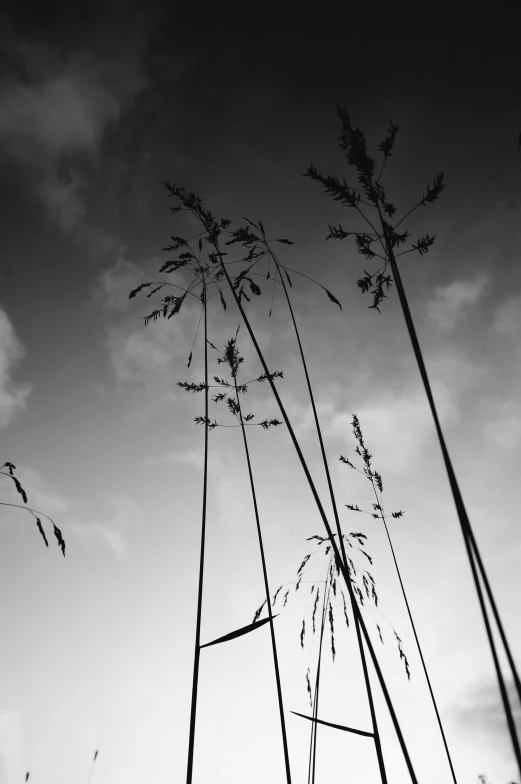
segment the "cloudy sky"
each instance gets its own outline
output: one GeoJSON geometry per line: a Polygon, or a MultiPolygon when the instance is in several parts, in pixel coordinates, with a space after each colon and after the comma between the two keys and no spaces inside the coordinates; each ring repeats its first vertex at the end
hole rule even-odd
{"type": "MultiPolygon", "coordinates": [[[[88,780],[94,749],[99,749],[92,784],[182,781],[185,774],[195,618],[201,502],[203,429],[192,423],[204,401],[177,388],[177,381],[202,381],[202,342],[199,334],[190,370],[186,367],[200,312],[187,302],[178,317],[143,326],[154,300],[128,299],[130,289],[157,276],[171,234],[197,234],[196,225],[171,214],[165,179],[196,192],[219,217],[262,219],[269,237],[289,237],[293,246],[278,246],[281,262],[317,279],[340,299],[342,311],[306,279],[293,276],[292,298],[308,358],[344,529],[365,532],[381,602],[364,610],[421,784],[451,781],[384,533],[376,520],[349,512],[343,504],[371,505],[370,485],[338,460],[340,453],[353,457],[352,414],[356,412],[384,483],[386,509],[406,512],[390,526],[461,784],[486,773],[492,784],[506,784],[517,775],[453,502],[394,287],[378,315],[355,284],[368,265],[349,240],[325,242],[328,222],[361,231],[353,216],[303,175],[308,166],[350,180],[340,149],[336,104],[344,105],[375,150],[391,120],[401,128],[384,180],[401,215],[417,202],[437,173],[444,170],[447,186],[438,202],[416,211],[405,224],[414,240],[428,232],[437,239],[427,257],[409,253],[400,266],[461,487],[514,653],[521,650],[518,618],[520,545],[518,495],[521,423],[518,404],[521,379],[521,195],[519,9],[500,1],[493,17],[473,18],[434,6],[423,12],[365,3],[362,10],[322,11],[199,9],[110,1],[94,11],[91,2],[28,14],[11,2],[1,18],[0,147],[1,182],[0,395],[1,461],[12,461],[34,507],[55,519],[67,542],[64,560],[49,529],[48,551],[28,512],[3,506],[0,557],[0,781],[57,784],[88,780]],[[400,635],[412,668],[408,682],[392,630],[400,635]]],[[[194,783],[285,782],[268,628],[202,652],[194,783]]],[[[207,558],[202,633],[205,642],[250,622],[264,595],[252,506],[238,429],[211,432],[207,558]]],[[[290,584],[313,536],[324,532],[285,428],[249,430],[271,585],[290,584]]],[[[247,308],[270,367],[285,371],[278,386],[327,509],[326,489],[289,314],[279,294],[269,319],[271,291],[268,286],[247,308]]],[[[312,598],[307,589],[291,598],[276,622],[294,782],[306,780],[309,726],[289,711],[309,712],[304,677],[317,652],[317,641],[300,646],[299,632],[312,598]]],[[[325,656],[320,713],[324,719],[365,729],[370,722],[353,632],[338,630],[336,662],[325,656]]],[[[317,780],[346,779],[376,784],[378,773],[371,741],[324,728],[318,732],[317,780]]],[[[374,689],[390,782],[409,780],[382,700],[374,689]]],[[[226,314],[214,299],[209,307],[210,340],[222,347],[241,320],[230,301],[226,314]]],[[[258,417],[280,416],[268,386],[257,386],[248,401],[258,417]]],[[[246,379],[261,373],[244,326],[238,334],[246,379]]],[[[323,579],[325,560],[312,558],[305,580],[323,579]]],[[[4,504],[21,500],[8,477],[1,477],[4,504]]]]}

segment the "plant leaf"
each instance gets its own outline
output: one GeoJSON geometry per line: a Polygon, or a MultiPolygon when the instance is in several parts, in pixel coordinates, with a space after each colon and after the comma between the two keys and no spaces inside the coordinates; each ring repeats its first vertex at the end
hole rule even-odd
{"type": "Polygon", "coordinates": [[[147,283],[144,283],[140,285],[136,288],[131,291],[129,295],[129,299],[135,297],[137,293],[146,287],[153,285],[152,281],[147,283]]]}
{"type": "Polygon", "coordinates": [[[305,718],[313,722],[321,724],[345,731],[364,736],[369,737],[374,737],[373,733],[359,730],[342,725],[337,724],[318,719],[319,718],[310,717],[300,713],[294,711],[290,711],[295,715],[305,718]]]}
{"type": "MultiPolygon", "coordinates": [[[[228,641],[244,635],[252,631],[269,622],[270,618],[269,617],[255,622],[214,640],[199,647],[202,648],[228,641]]],[[[278,615],[272,615],[273,619],[278,615]]]]}
{"type": "Polygon", "coordinates": [[[12,476],[13,480],[15,483],[17,491],[22,495],[23,500],[26,505],[28,500],[26,493],[18,479],[14,476],[12,476]]]}
{"type": "Polygon", "coordinates": [[[338,305],[342,311],[342,305],[330,291],[324,287],[322,287],[331,301],[338,305]]]}
{"type": "Polygon", "coordinates": [[[53,525],[54,529],[54,533],[60,547],[62,551],[63,556],[65,557],[65,549],[66,545],[61,532],[59,528],[55,525],[53,525]]]}
{"type": "Polygon", "coordinates": [[[44,540],[46,546],[49,547],[49,544],[44,530],[40,519],[36,517],[36,522],[38,529],[44,540]]]}

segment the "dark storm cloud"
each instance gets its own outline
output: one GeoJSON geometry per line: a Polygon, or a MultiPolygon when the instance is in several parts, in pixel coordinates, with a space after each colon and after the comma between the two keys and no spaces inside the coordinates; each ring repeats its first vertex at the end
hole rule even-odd
{"type": "Polygon", "coordinates": [[[130,108],[147,85],[143,59],[152,32],[148,17],[128,6],[130,13],[119,18],[117,26],[108,4],[107,11],[92,23],[82,27],[66,18],[53,31],[34,20],[31,27],[16,17],[4,17],[4,33],[1,45],[4,73],[0,86],[0,133],[4,154],[24,180],[27,188],[44,204],[50,218],[68,233],[88,223],[86,197],[90,182],[90,168],[98,162],[104,138],[121,120],[126,110],[130,108]]]}

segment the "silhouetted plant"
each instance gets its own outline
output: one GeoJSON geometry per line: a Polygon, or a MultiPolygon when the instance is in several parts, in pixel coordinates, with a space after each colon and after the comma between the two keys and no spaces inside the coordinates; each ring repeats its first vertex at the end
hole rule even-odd
{"type": "MultiPolygon", "coordinates": [[[[230,338],[222,352],[208,341],[209,345],[219,353],[217,364],[227,364],[231,381],[214,375],[215,385],[211,385],[222,390],[212,398],[215,403],[225,402],[229,411],[237,421],[236,425],[221,425],[215,419],[212,423],[208,417],[195,417],[196,424],[204,424],[208,430],[218,427],[240,427],[242,433],[257,530],[266,599],[268,606],[268,620],[270,627],[275,675],[279,709],[287,782],[291,784],[291,777],[280,675],[273,619],[270,604],[270,592],[255,484],[246,430],[246,426],[260,426],[265,430],[283,423],[273,417],[253,424],[255,415],[251,413],[243,414],[240,397],[246,394],[251,384],[264,382],[267,377],[266,373],[245,383],[238,384],[239,369],[244,360],[237,348],[238,327],[234,338],[230,338]]],[[[254,630],[264,623],[256,617],[250,625],[207,644],[209,645],[230,640],[254,630]]],[[[190,392],[208,391],[208,385],[178,382],[179,386],[190,392]]],[[[282,370],[268,374],[272,378],[283,378],[282,370]]]]}
{"type": "Polygon", "coordinates": [[[88,776],[87,783],[88,784],[91,782],[94,770],[95,764],[96,761],[99,753],[96,749],[93,756],[93,758],[90,771],[88,776]]]}
{"type": "Polygon", "coordinates": [[[383,217],[394,218],[396,207],[387,197],[386,190],[380,181],[386,161],[392,154],[399,128],[391,122],[385,138],[377,147],[384,157],[379,172],[376,177],[376,162],[369,154],[365,137],[359,127],[353,128],[347,110],[338,107],[337,112],[342,128],[339,144],[349,166],[355,169],[359,187],[350,187],[345,181],[329,175],[323,175],[311,164],[304,175],[318,181],[335,200],[356,211],[372,231],[367,232],[345,231],[342,226],[329,225],[330,233],[326,239],[343,239],[354,235],[358,251],[369,259],[378,258],[384,263],[371,274],[364,269],[364,276],[357,281],[361,291],[373,294],[373,303],[369,307],[378,310],[394,280],[386,273],[389,267],[396,285],[401,306],[435,425],[460,524],[492,655],[517,764],[521,776],[521,750],[503,676],[477,571],[479,569],[513,676],[519,698],[521,702],[521,682],[506,637],[466,510],[442,431],[424,361],[396,260],[399,256],[415,251],[425,255],[436,239],[427,234],[408,249],[396,254],[395,249],[406,243],[410,236],[408,231],[401,233],[396,230],[404,220],[419,207],[436,201],[444,188],[443,173],[437,175],[420,201],[393,225],[383,217]],[[361,209],[362,205],[376,211],[375,222],[361,209]]]}
{"type": "MultiPolygon", "coordinates": [[[[347,458],[341,454],[340,460],[344,463],[365,476],[371,484],[376,503],[372,503],[373,511],[369,512],[359,508],[358,505],[348,504],[347,508],[352,511],[368,514],[373,518],[381,520],[384,526],[405,603],[432,701],[454,784],[458,784],[456,777],[443,726],[420,643],[413,618],[387,523],[388,516],[398,520],[405,513],[400,510],[387,515],[384,511],[383,498],[383,483],[381,475],[372,468],[372,456],[366,446],[358,417],[353,415],[352,420],[353,434],[358,443],[355,451],[363,461],[363,470],[361,471],[347,458]]],[[[410,677],[408,661],[403,651],[400,638],[395,632],[398,643],[400,656],[403,660],[408,677],[410,677]]]]}
{"type": "MultiPolygon", "coordinates": [[[[333,555],[328,539],[319,535],[313,535],[306,540],[316,544],[316,550],[305,555],[297,571],[295,581],[281,584],[274,593],[270,604],[274,611],[277,601],[283,602],[282,608],[286,606],[287,601],[291,594],[295,597],[301,585],[311,584],[310,591],[313,598],[311,615],[308,611],[309,603],[305,611],[300,634],[300,644],[303,649],[306,637],[314,636],[317,630],[316,617],[321,596],[324,616],[319,631],[319,649],[317,667],[315,675],[315,690],[311,689],[310,668],[306,673],[306,687],[310,701],[310,705],[314,710],[318,702],[318,691],[320,680],[320,668],[324,631],[323,624],[326,617],[329,623],[331,653],[334,662],[336,657],[334,608],[341,608],[342,612],[341,619],[345,622],[346,628],[350,628],[348,609],[349,598],[345,594],[341,584],[337,582],[340,572],[333,555]],[[319,568],[326,573],[326,580],[315,579],[305,580],[304,576],[312,569],[319,568]],[[313,556],[329,557],[326,563],[310,563],[313,556]],[[332,603],[331,590],[334,598],[342,599],[339,603],[332,603]]],[[[361,606],[367,606],[366,602],[372,603],[375,610],[378,606],[378,597],[374,578],[368,570],[353,562],[352,558],[347,556],[352,586],[361,606]]],[[[343,534],[344,541],[348,548],[362,553],[371,565],[373,559],[364,548],[366,544],[366,535],[360,532],[352,532],[347,535],[343,534]]],[[[316,724],[315,722],[310,742],[310,757],[313,761],[310,770],[310,782],[314,782],[316,750],[316,724]]],[[[392,625],[385,619],[391,627],[397,641],[400,658],[404,660],[406,674],[410,678],[409,665],[401,644],[401,640],[392,625]]],[[[254,622],[260,617],[266,605],[266,599],[255,613],[254,622]]],[[[380,626],[376,623],[380,639],[383,644],[383,638],[380,626]]]]}
{"type": "Polygon", "coordinates": [[[0,502],[0,505],[23,509],[27,511],[34,517],[38,530],[44,541],[46,547],[50,547],[40,518],[43,517],[48,520],[52,524],[55,537],[64,557],[66,545],[61,531],[51,518],[43,513],[28,506],[28,497],[20,481],[15,475],[16,466],[10,462],[6,462],[0,468],[0,474],[9,477],[13,482],[17,491],[21,496],[24,502],[24,505],[5,502],[0,502]],[[7,468],[7,471],[3,471],[2,468],[7,468]]]}
{"type": "MultiPolygon", "coordinates": [[[[316,407],[314,394],[301,338],[287,284],[292,285],[287,267],[281,263],[271,246],[271,241],[267,238],[263,224],[259,219],[257,224],[245,217],[248,224],[256,230],[260,236],[255,235],[248,229],[243,229],[233,233],[234,241],[239,241],[257,258],[268,257],[268,276],[272,262],[275,269],[274,282],[280,282],[283,289],[293,325],[296,337],[312,410],[331,502],[336,526],[341,556],[347,572],[349,568],[344,545],[344,540],[341,530],[338,510],[320,424],[316,407]],[[254,243],[260,241],[260,250],[254,243]]],[[[357,614],[353,608],[354,622],[373,728],[375,746],[382,782],[386,782],[386,774],[371,686],[369,678],[359,622],[357,614]]],[[[323,288],[330,300],[342,309],[341,304],[335,296],[323,286],[319,285],[323,288]]],[[[278,242],[291,245],[291,240],[279,238],[278,242]]],[[[355,603],[354,593],[350,591],[350,602],[355,603]]],[[[314,283],[318,283],[308,275],[303,275],[314,283]]],[[[289,271],[300,274],[297,270],[289,271]]]]}
{"type": "MultiPolygon", "coordinates": [[[[212,257],[220,264],[220,270],[237,305],[277,402],[300,461],[327,533],[330,539],[333,534],[307,465],[273,379],[269,374],[268,368],[242,302],[243,298],[239,294],[228,269],[229,263],[224,261],[224,253],[221,249],[219,239],[223,229],[220,224],[203,205],[202,200],[192,195],[188,199],[184,189],[167,184],[169,191],[180,199],[182,205],[190,210],[199,221],[209,236],[215,252],[212,257]]],[[[362,633],[372,659],[400,744],[412,782],[417,781],[408,752],[379,664],[353,592],[349,576],[347,562],[342,556],[333,538],[331,540],[333,550],[349,592],[357,628],[360,632],[359,644],[362,653],[361,635],[362,633]]],[[[382,780],[387,782],[380,749],[376,745],[382,780]]],[[[373,728],[376,724],[374,714],[372,710],[373,728]]],[[[375,732],[369,733],[376,743],[375,732]]],[[[363,673],[368,681],[366,668],[363,673]]],[[[357,734],[367,734],[356,730],[357,734]]],[[[317,723],[323,721],[316,718],[317,723]]]]}

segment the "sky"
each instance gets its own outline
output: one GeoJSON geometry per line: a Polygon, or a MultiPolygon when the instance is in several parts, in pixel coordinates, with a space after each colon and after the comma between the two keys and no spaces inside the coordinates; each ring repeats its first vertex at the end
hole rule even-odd
{"type": "MultiPolygon", "coordinates": [[[[481,17],[447,7],[366,3],[344,8],[200,7],[111,2],[56,4],[26,14],[20,3],[4,3],[0,27],[0,223],[0,422],[3,461],[12,461],[33,507],[54,518],[67,543],[64,559],[47,523],[48,550],[28,512],[5,505],[0,520],[0,782],[56,784],[88,780],[95,749],[99,750],[91,784],[183,781],[186,769],[201,515],[203,429],[193,424],[204,402],[175,384],[203,379],[203,346],[200,332],[187,367],[201,309],[187,302],[176,318],[143,325],[154,299],[127,297],[131,289],[158,276],[170,235],[195,236],[196,224],[171,212],[164,180],[196,192],[219,218],[263,220],[268,236],[294,242],[277,248],[282,263],[316,279],[341,301],[342,311],[308,280],[293,274],[292,300],[308,361],[344,530],[365,532],[380,602],[363,610],[420,783],[451,781],[384,531],[376,519],[347,511],[345,503],[371,508],[371,486],[338,460],[340,453],[356,459],[350,418],[356,412],[383,483],[386,509],[406,512],[389,525],[460,784],[474,784],[481,773],[493,784],[509,784],[517,775],[459,526],[427,404],[394,287],[378,315],[355,283],[369,264],[349,241],[326,241],[328,223],[362,231],[357,219],[302,173],[311,165],[354,183],[339,147],[338,103],[363,130],[373,151],[393,121],[400,130],[383,178],[400,216],[418,202],[437,173],[444,171],[446,187],[438,201],[414,212],[403,225],[416,238],[437,235],[428,255],[409,254],[399,264],[460,485],[514,655],[521,651],[519,616],[521,542],[517,491],[521,450],[521,273],[519,269],[521,202],[519,7],[502,1],[481,17]],[[392,629],[401,637],[411,668],[408,681],[392,629]]],[[[218,783],[282,784],[285,780],[268,626],[202,652],[193,784],[218,783]]],[[[264,595],[255,524],[239,431],[219,427],[210,434],[208,525],[202,639],[208,641],[250,623],[264,595]]],[[[314,547],[306,538],[325,533],[285,427],[248,430],[271,588],[292,582],[301,561],[314,547]]],[[[328,513],[327,490],[291,322],[282,297],[276,296],[271,317],[269,285],[246,305],[269,367],[285,372],[277,384],[328,513]]],[[[275,620],[294,782],[306,781],[309,725],[290,711],[310,712],[304,676],[317,654],[317,639],[300,646],[300,629],[313,601],[304,583],[275,620]]],[[[322,719],[366,729],[370,718],[353,630],[342,630],[339,617],[334,664],[326,646],[321,692],[322,719]]],[[[317,780],[380,781],[371,741],[323,727],[318,731],[317,780]]],[[[409,781],[377,683],[374,694],[390,783],[409,781]]],[[[209,305],[209,339],[220,348],[234,335],[241,316],[230,301],[225,314],[215,299],[209,305]]],[[[258,417],[281,417],[268,385],[257,386],[247,400],[258,417]]],[[[262,371],[243,324],[238,339],[248,380],[262,371]]],[[[327,560],[315,555],[304,580],[322,580],[327,560]]],[[[3,503],[21,501],[9,477],[1,477],[3,503]]]]}

